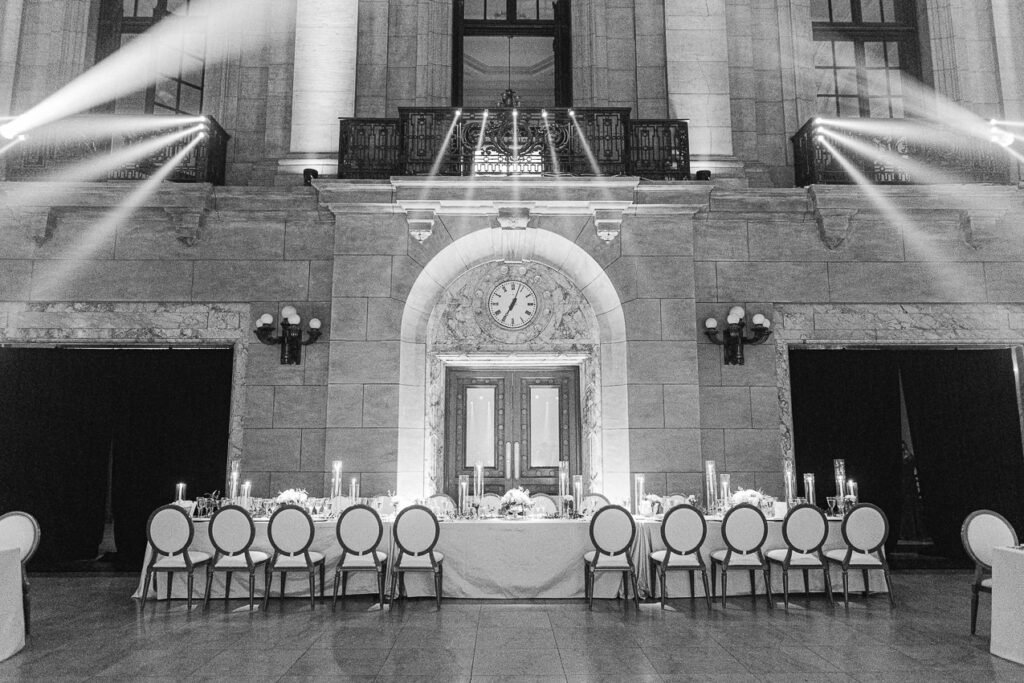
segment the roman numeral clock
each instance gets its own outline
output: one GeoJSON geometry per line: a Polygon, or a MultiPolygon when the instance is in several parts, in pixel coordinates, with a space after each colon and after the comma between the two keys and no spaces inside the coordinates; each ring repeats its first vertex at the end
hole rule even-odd
{"type": "Polygon", "coordinates": [[[509,279],[498,283],[491,292],[487,301],[487,309],[494,322],[503,329],[515,331],[523,329],[535,320],[538,312],[538,303],[536,294],[529,284],[524,281],[516,279],[509,279]]]}

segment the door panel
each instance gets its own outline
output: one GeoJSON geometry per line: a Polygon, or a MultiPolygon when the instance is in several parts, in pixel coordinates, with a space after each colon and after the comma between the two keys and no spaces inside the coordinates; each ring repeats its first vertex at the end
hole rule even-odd
{"type": "Polygon", "coordinates": [[[480,461],[484,466],[485,490],[501,493],[512,486],[521,485],[533,492],[557,493],[559,461],[569,462],[570,475],[580,471],[579,434],[579,384],[577,367],[501,370],[448,369],[447,377],[445,486],[448,493],[457,491],[458,476],[462,474],[472,475],[475,464],[480,461]]]}

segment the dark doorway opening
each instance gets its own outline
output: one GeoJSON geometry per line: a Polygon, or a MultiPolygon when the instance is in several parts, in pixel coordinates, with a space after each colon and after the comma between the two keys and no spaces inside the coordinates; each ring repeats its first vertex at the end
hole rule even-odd
{"type": "Polygon", "coordinates": [[[0,454],[0,511],[23,510],[35,515],[43,531],[40,546],[29,568],[33,571],[138,571],[146,546],[145,525],[151,510],[172,500],[176,482],[186,482],[189,497],[223,488],[228,443],[232,364],[232,349],[78,348],[0,348],[0,454]]]}
{"type": "Polygon", "coordinates": [[[1018,529],[1024,529],[1024,453],[1021,441],[1017,370],[1013,349],[898,349],[790,350],[795,462],[798,472],[815,472],[820,496],[834,494],[833,458],[845,458],[847,475],[859,482],[861,501],[879,504],[891,522],[887,551],[894,567],[950,567],[971,566],[960,542],[960,526],[970,511],[986,507],[1002,514],[1018,529]]]}

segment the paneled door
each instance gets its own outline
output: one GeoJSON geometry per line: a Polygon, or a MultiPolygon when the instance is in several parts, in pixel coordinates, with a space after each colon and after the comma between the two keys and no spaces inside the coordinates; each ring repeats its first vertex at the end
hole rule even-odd
{"type": "Polygon", "coordinates": [[[446,424],[445,489],[453,498],[457,497],[459,475],[468,474],[471,482],[476,462],[483,464],[485,490],[502,494],[508,487],[521,485],[533,492],[557,494],[559,461],[569,462],[570,476],[580,471],[579,373],[577,367],[493,369],[448,368],[446,378],[446,424]]]}

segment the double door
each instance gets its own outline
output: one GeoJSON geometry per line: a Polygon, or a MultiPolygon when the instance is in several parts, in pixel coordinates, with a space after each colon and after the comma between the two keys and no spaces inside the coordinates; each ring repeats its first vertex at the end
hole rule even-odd
{"type": "Polygon", "coordinates": [[[445,489],[452,497],[457,497],[459,476],[465,474],[472,480],[477,462],[483,467],[485,491],[501,493],[513,486],[523,486],[531,491],[557,494],[560,462],[566,462],[570,475],[580,472],[579,374],[576,366],[562,368],[496,369],[448,368],[446,379],[446,424],[445,489]]]}

